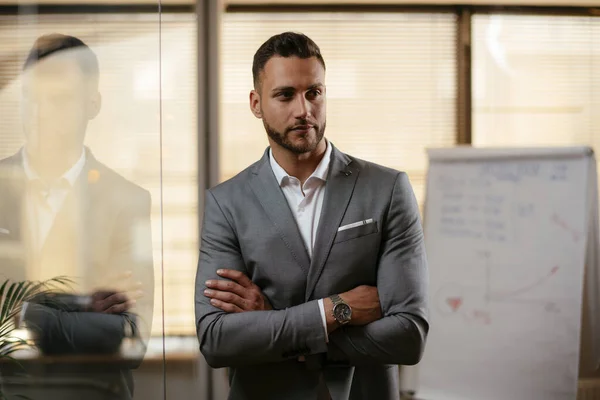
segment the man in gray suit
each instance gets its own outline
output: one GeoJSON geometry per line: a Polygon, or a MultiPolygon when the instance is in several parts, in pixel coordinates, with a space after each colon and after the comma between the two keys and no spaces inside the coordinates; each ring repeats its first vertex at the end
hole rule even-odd
{"type": "Polygon", "coordinates": [[[254,89],[250,95],[251,112],[263,121],[271,145],[260,160],[230,180],[207,191],[196,285],[196,324],[201,351],[212,368],[230,367],[230,399],[399,399],[398,364],[413,365],[420,360],[428,332],[427,309],[427,264],[418,206],[406,174],[352,157],[341,152],[324,138],[326,115],[325,63],[317,45],[305,35],[287,32],[271,37],[256,52],[253,65],[254,89]]]}

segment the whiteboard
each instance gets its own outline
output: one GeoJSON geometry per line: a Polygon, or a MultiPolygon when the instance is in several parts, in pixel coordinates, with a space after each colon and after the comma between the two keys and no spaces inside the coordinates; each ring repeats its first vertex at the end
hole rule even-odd
{"type": "Polygon", "coordinates": [[[595,161],[589,148],[515,149],[492,149],[458,148],[428,151],[430,160],[424,218],[424,228],[430,275],[430,331],[423,358],[419,366],[418,398],[426,400],[488,400],[575,399],[577,387],[582,291],[588,233],[591,191],[596,192],[595,161]]]}

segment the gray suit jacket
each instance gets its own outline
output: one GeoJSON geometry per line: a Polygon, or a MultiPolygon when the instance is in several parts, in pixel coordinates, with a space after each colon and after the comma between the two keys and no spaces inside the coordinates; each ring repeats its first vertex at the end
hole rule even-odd
{"type": "Polygon", "coordinates": [[[333,399],[399,399],[398,364],[413,365],[420,360],[428,333],[427,310],[427,264],[418,206],[406,174],[348,156],[333,147],[324,200],[312,260],[308,256],[291,211],[270,167],[267,150],[262,159],[230,180],[207,191],[196,285],[195,306],[197,329],[201,352],[211,367],[230,367],[230,399],[320,399],[319,391],[325,380],[333,399]],[[327,344],[317,300],[355,288],[360,285],[377,286],[384,318],[363,327],[344,327],[332,333],[327,344]],[[261,288],[275,310],[228,314],[212,306],[203,294],[206,279],[218,279],[216,272],[220,267],[243,271],[261,288]],[[373,218],[373,223],[337,232],[340,226],[373,218]],[[299,355],[306,356],[306,362],[298,362],[299,355]]]}

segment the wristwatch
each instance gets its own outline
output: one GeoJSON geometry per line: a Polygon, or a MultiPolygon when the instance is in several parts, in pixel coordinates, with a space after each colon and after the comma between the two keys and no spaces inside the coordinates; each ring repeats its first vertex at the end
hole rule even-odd
{"type": "Polygon", "coordinates": [[[352,315],[352,310],[350,306],[338,295],[331,295],[330,298],[333,304],[333,317],[339,324],[344,325],[350,322],[352,315]]]}

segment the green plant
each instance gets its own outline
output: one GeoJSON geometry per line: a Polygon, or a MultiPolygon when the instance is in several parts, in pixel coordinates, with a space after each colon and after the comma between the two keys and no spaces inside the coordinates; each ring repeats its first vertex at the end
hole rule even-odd
{"type": "MultiPolygon", "coordinates": [[[[0,363],[10,361],[16,361],[11,355],[17,351],[25,348],[29,345],[25,339],[14,336],[15,331],[18,327],[16,323],[20,315],[24,303],[31,301],[37,296],[62,291],[67,288],[71,282],[68,278],[58,277],[44,281],[27,281],[13,282],[10,280],[5,280],[0,287],[0,363]]],[[[7,399],[0,381],[0,400],[7,399]]],[[[25,396],[19,395],[15,395],[16,398],[29,399],[25,396]]]]}
{"type": "Polygon", "coordinates": [[[43,281],[26,281],[14,282],[6,279],[0,287],[0,362],[4,359],[12,359],[11,354],[28,346],[27,340],[13,336],[17,327],[15,323],[21,312],[23,304],[33,300],[36,296],[61,291],[68,287],[71,282],[68,278],[59,277],[43,281]]]}

